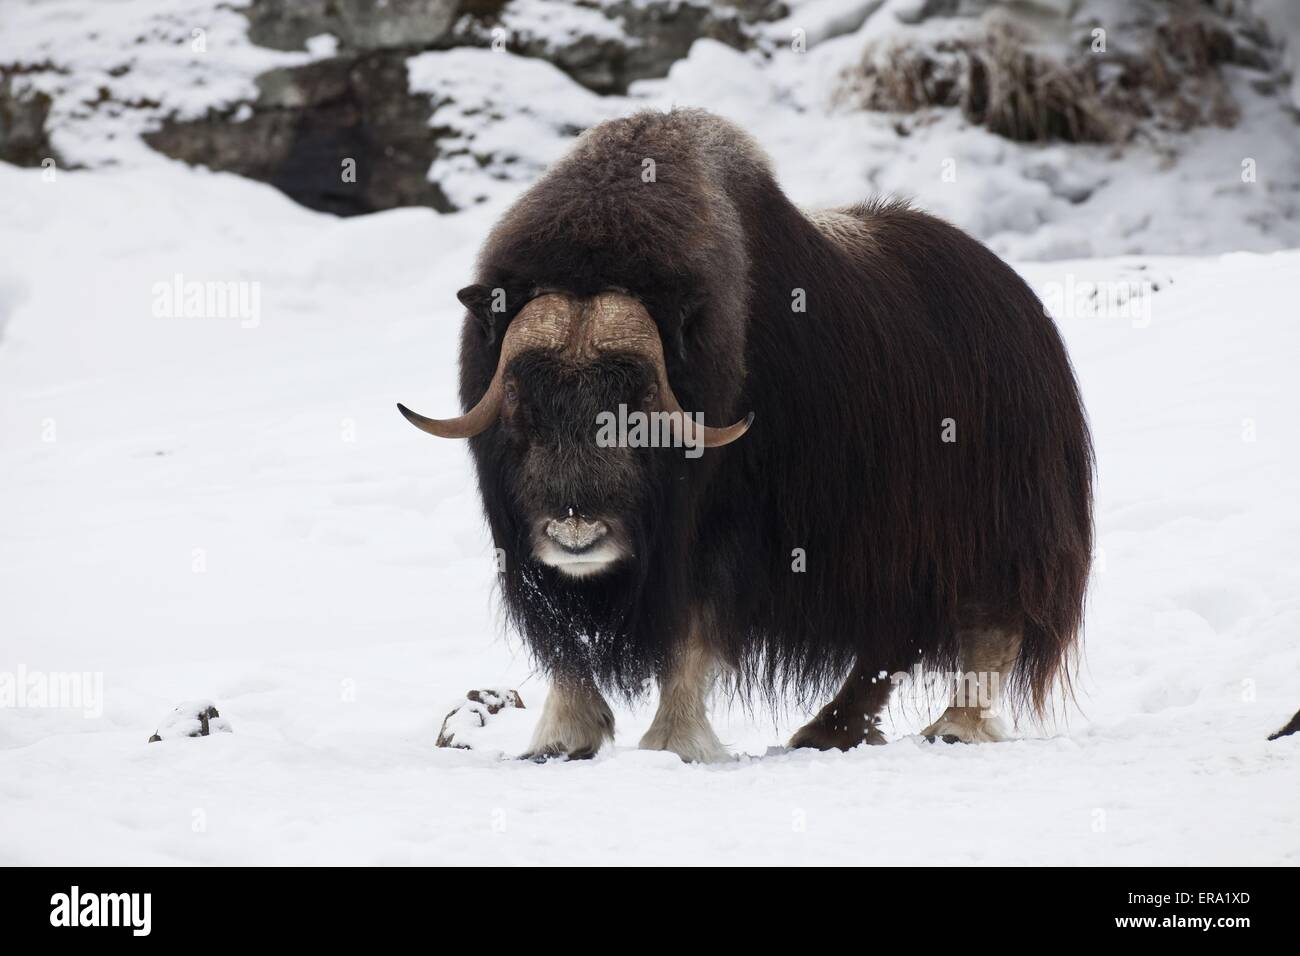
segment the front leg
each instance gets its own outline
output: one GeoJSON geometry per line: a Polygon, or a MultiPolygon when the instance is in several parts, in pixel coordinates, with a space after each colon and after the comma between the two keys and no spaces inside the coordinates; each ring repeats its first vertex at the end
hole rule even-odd
{"type": "Polygon", "coordinates": [[[704,642],[697,627],[674,655],[666,675],[660,679],[660,701],[654,720],[640,742],[639,749],[672,751],[687,762],[720,762],[733,759],[709,725],[706,702],[718,669],[717,658],[704,642]]]}
{"type": "Polygon", "coordinates": [[[558,677],[554,680],[528,750],[522,757],[529,759],[559,756],[581,759],[593,757],[604,743],[614,741],[614,719],[611,709],[591,679],[586,677],[558,677]]]}

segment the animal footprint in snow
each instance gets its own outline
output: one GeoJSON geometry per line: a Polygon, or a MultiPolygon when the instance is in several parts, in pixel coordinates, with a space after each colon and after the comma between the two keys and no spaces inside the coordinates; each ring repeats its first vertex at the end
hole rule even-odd
{"type": "Polygon", "coordinates": [[[150,743],[174,738],[207,736],[213,733],[232,733],[233,729],[226,718],[221,717],[213,702],[209,700],[197,700],[179,704],[161,721],[157,730],[149,739],[150,743]]]}
{"type": "Polygon", "coordinates": [[[445,718],[436,743],[437,747],[449,747],[459,749],[473,749],[470,740],[474,731],[485,726],[489,716],[497,714],[504,708],[524,709],[524,704],[517,690],[489,689],[467,691],[464,701],[456,706],[445,718]]]}

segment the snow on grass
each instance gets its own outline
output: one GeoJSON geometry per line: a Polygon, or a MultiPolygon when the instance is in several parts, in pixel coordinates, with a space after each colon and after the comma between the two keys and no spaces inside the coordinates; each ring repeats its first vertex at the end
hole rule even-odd
{"type": "MultiPolygon", "coordinates": [[[[890,712],[889,745],[846,753],[761,755],[787,738],[803,714],[753,714],[718,701],[718,735],[745,758],[710,768],[632,749],[651,719],[648,707],[618,710],[617,746],[589,762],[541,765],[500,759],[523,749],[546,692],[517,643],[503,634],[493,602],[493,560],[464,445],[422,437],[395,413],[398,399],[433,414],[453,409],[460,288],[496,205],[444,217],[418,208],[341,221],[299,208],[267,186],[162,162],[143,169],[60,174],[56,182],[0,165],[0,475],[0,672],[102,672],[103,717],[88,720],[80,709],[0,708],[0,863],[1168,863],[1300,863],[1300,737],[1264,741],[1300,704],[1300,514],[1295,503],[1296,323],[1300,252],[1188,258],[1150,256],[1027,264],[1022,273],[1056,308],[1083,386],[1097,441],[1099,564],[1089,609],[1079,703],[1068,720],[996,746],[927,745],[914,735],[927,721],[916,701],[890,712]],[[259,283],[261,322],[155,316],[156,285],[187,280],[259,283]],[[496,714],[484,751],[434,749],[440,722],[468,689],[518,687],[528,709],[496,714]],[[235,733],[145,743],[178,701],[212,699],[235,733]],[[1150,283],[1147,312],[1116,319],[1089,312],[1085,282],[1150,283]]],[[[807,165],[819,177],[835,163],[813,155],[807,165]]]]}
{"type": "Polygon", "coordinates": [[[1012,258],[1042,260],[1149,253],[1196,254],[1234,250],[1272,251],[1300,246],[1300,125],[1282,97],[1258,95],[1243,74],[1230,76],[1243,115],[1234,129],[1207,128],[1153,140],[1143,138],[1122,147],[1015,143],[968,124],[956,110],[935,110],[903,117],[848,108],[836,96],[845,72],[859,60],[865,46],[888,26],[890,10],[881,10],[855,32],[810,45],[804,54],[779,45],[768,62],[709,40],[697,40],[688,57],[673,65],[668,78],[633,83],[628,106],[702,106],[728,117],[752,133],[772,156],[783,183],[794,200],[812,206],[845,205],[878,191],[907,196],[985,240],[998,253],[1012,258]]]}

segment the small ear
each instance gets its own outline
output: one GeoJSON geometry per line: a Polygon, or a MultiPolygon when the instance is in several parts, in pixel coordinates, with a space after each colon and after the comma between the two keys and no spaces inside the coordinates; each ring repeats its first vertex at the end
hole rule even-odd
{"type": "MultiPolygon", "coordinates": [[[[463,288],[457,292],[457,298],[464,306],[479,322],[488,344],[492,344],[496,337],[496,315],[492,308],[498,291],[481,284],[475,284],[463,288]]],[[[502,293],[501,300],[505,299],[502,293]]]]}
{"type": "Polygon", "coordinates": [[[707,297],[700,293],[689,293],[679,299],[675,325],[670,331],[673,346],[681,358],[685,359],[686,351],[686,338],[695,321],[707,302],[707,297]]]}

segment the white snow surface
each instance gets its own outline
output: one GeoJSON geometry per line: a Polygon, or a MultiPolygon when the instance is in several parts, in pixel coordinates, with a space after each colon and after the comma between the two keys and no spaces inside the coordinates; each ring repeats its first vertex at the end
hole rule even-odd
{"type": "Polygon", "coordinates": [[[1097,441],[1099,554],[1076,709],[1050,728],[1024,726],[1015,742],[962,747],[924,743],[925,702],[902,702],[885,723],[892,744],[850,752],[762,754],[783,741],[805,715],[754,713],[717,700],[715,723],[738,760],[706,767],[634,748],[651,711],[619,708],[617,745],[590,761],[536,765],[507,758],[523,749],[546,690],[493,610],[493,560],[464,446],[419,435],[394,412],[399,399],[431,413],[453,409],[459,288],[495,208],[444,216],[416,208],[343,221],[304,210],[261,184],[164,163],[153,170],[65,173],[49,184],[38,171],[0,167],[6,213],[0,227],[0,528],[0,673],[102,673],[102,717],[55,707],[0,708],[0,862],[15,863],[1267,863],[1300,863],[1300,737],[1264,741],[1299,704],[1300,550],[1294,424],[1300,251],[1198,258],[1151,257],[1033,264],[1023,274],[1046,295],[1059,283],[1151,277],[1151,319],[1111,320],[1063,307],[1060,323],[1078,368],[1097,441]],[[260,282],[260,320],[156,317],[154,286],[193,279],[260,282]],[[432,745],[443,717],[469,688],[519,687],[527,708],[492,717],[489,750],[438,750],[432,745]],[[145,743],[177,701],[211,698],[236,732],[145,743]]]}
{"type": "Polygon", "coordinates": [[[256,71],[328,53],[281,54],[249,46],[239,14],[201,0],[7,3],[0,57],[68,66],[31,78],[54,96],[55,148],[88,171],[0,170],[0,863],[499,863],[1300,864],[1300,736],[1265,742],[1300,704],[1300,535],[1296,302],[1300,300],[1300,132],[1275,98],[1255,97],[1241,80],[1241,126],[1120,149],[1012,145],[943,112],[902,138],[888,118],[833,109],[835,79],[879,24],[872,0],[796,4],[811,47],[760,58],[702,39],[666,79],[636,84],[628,97],[595,97],[546,63],[475,49],[412,57],[410,83],[462,137],[430,172],[470,209],[448,216],[411,208],[346,221],[302,209],[267,186],[166,161],[134,136],[172,108],[190,116],[249,97],[256,71]],[[547,689],[494,604],[494,558],[464,445],[422,437],[395,413],[396,400],[435,415],[454,410],[459,288],[494,217],[584,126],[635,108],[704,105],[737,120],[763,144],[790,196],[812,206],[899,191],[982,237],[1049,300],[1086,282],[1151,281],[1150,319],[1094,316],[1071,299],[1055,311],[1083,386],[1098,449],[1098,547],[1077,703],[1050,726],[1023,725],[1015,742],[965,747],[928,744],[918,737],[936,702],[904,698],[887,715],[889,745],[844,753],[771,753],[808,716],[715,702],[714,725],[738,759],[706,768],[635,748],[654,706],[616,707],[617,744],[589,762],[519,763],[547,689]],[[180,280],[245,284],[257,318],[157,316],[158,293],[180,280]],[[492,715],[470,751],[434,748],[441,721],[469,689],[518,687],[527,708],[492,715]],[[98,706],[5,706],[17,675],[102,679],[98,706]],[[211,699],[234,732],[145,743],[180,702],[211,699]],[[194,25],[206,26],[207,53],[190,47],[194,25]],[[1256,160],[1256,181],[1241,180],[1243,158],[1256,160]]]}

